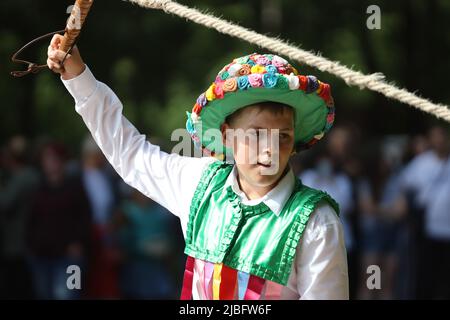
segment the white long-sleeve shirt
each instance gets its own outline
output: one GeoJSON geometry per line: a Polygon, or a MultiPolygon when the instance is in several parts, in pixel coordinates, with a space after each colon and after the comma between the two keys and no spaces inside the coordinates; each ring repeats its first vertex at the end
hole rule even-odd
{"type": "Polygon", "coordinates": [[[425,232],[427,236],[433,239],[444,241],[450,241],[450,196],[450,157],[445,159],[441,158],[433,151],[427,151],[415,157],[404,169],[401,175],[400,185],[404,191],[410,190],[416,193],[416,204],[425,208],[425,232]]]}
{"type": "MultiPolygon", "coordinates": [[[[92,135],[108,160],[125,182],[168,209],[180,219],[183,234],[185,237],[191,201],[195,190],[205,168],[216,159],[207,157],[197,158],[181,156],[174,153],[169,154],[161,151],[159,147],[150,143],[122,114],[122,103],[108,86],[96,80],[87,66],[85,71],[77,77],[70,80],[62,80],[67,89],[74,99],[76,112],[80,114],[92,135]]],[[[312,214],[297,248],[296,254],[287,286],[281,288],[280,299],[348,299],[348,283],[347,260],[342,226],[333,208],[325,203],[321,203],[312,214]]],[[[280,210],[291,193],[295,177],[291,172],[284,177],[280,183],[265,196],[257,200],[248,200],[238,186],[235,171],[227,181],[245,204],[253,204],[262,201],[275,213],[280,210]]],[[[201,281],[198,266],[194,266],[193,299],[206,299],[208,294],[203,291],[197,282],[201,281]]],[[[265,299],[265,288],[260,298],[265,299]]]]}

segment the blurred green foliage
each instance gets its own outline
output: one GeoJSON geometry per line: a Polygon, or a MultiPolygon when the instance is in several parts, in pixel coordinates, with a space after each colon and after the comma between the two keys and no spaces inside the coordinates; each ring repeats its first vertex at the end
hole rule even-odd
{"type": "MultiPolygon", "coordinates": [[[[449,49],[450,45],[450,0],[355,1],[261,0],[236,1],[230,0],[179,1],[178,2],[201,9],[267,35],[281,38],[366,73],[381,72],[390,80],[436,102],[450,104],[450,91],[445,87],[450,69],[449,49]],[[366,7],[372,4],[379,5],[382,13],[381,30],[367,30],[366,25],[366,7]]],[[[140,131],[151,136],[158,136],[168,141],[172,130],[184,126],[186,110],[190,110],[197,96],[206,89],[222,66],[233,58],[257,51],[268,51],[160,11],[146,10],[120,0],[96,0],[78,43],[84,59],[99,80],[108,84],[122,100],[125,114],[140,131]]],[[[1,0],[0,6],[0,94],[2,107],[0,131],[0,143],[14,133],[23,133],[30,137],[49,135],[77,145],[87,131],[73,107],[74,103],[57,76],[48,71],[18,79],[12,78],[8,72],[21,67],[10,63],[10,57],[21,45],[42,34],[63,28],[67,18],[66,9],[73,1],[1,0]]],[[[305,66],[298,66],[302,74],[315,74],[321,79],[332,84],[337,110],[336,123],[357,123],[367,136],[400,133],[416,133],[425,129],[435,118],[369,91],[347,86],[342,80],[305,66]]],[[[26,58],[44,63],[49,41],[45,42],[26,53],[26,58]]]]}

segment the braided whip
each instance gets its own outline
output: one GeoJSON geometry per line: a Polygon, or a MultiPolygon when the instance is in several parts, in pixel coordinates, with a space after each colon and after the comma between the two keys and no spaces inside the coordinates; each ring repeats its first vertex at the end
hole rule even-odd
{"type": "Polygon", "coordinates": [[[31,41],[26,44],[15,53],[13,55],[11,59],[13,62],[27,64],[28,66],[26,70],[14,71],[10,72],[12,76],[19,78],[31,73],[38,73],[41,69],[47,68],[47,64],[37,64],[17,57],[26,49],[38,42],[51,36],[64,32],[64,36],[61,42],[61,50],[67,53],[66,54],[61,62],[62,66],[66,58],[71,51],[80,33],[85,20],[93,3],[93,0],[77,0],[72,8],[71,13],[64,30],[48,33],[31,41]]]}
{"type": "Polygon", "coordinates": [[[75,4],[72,9],[70,16],[67,21],[64,37],[61,44],[61,50],[67,53],[71,49],[80,33],[85,20],[93,3],[93,0],[76,0],[75,4]]]}

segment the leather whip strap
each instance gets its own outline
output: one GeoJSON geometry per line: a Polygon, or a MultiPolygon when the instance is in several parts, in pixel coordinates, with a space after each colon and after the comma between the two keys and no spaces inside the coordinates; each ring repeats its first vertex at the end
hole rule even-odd
{"type": "Polygon", "coordinates": [[[67,56],[71,51],[74,46],[79,35],[82,27],[92,5],[94,0],[76,0],[66,24],[66,29],[49,33],[39,37],[31,41],[25,45],[14,54],[11,59],[13,62],[27,64],[27,70],[21,71],[14,71],[10,74],[15,77],[22,77],[31,73],[37,73],[48,66],[45,64],[39,64],[18,58],[21,53],[29,47],[43,39],[47,38],[56,34],[64,33],[64,37],[60,45],[60,49],[66,53],[66,54],[61,62],[62,67],[67,56]]]}

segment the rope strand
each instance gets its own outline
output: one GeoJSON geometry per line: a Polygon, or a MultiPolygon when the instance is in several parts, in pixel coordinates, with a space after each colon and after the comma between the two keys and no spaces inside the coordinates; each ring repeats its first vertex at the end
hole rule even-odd
{"type": "Polygon", "coordinates": [[[450,122],[450,108],[442,104],[436,104],[427,99],[421,97],[404,89],[399,88],[392,84],[387,83],[381,73],[370,74],[366,75],[358,71],[353,70],[335,61],[331,61],[323,57],[291,45],[281,39],[271,38],[233,23],[182,5],[170,0],[127,0],[144,8],[164,10],[164,12],[173,14],[209,28],[215,29],[221,33],[229,35],[241,39],[272,51],[296,61],[316,68],[323,72],[328,72],[342,79],[350,86],[357,86],[361,90],[365,88],[382,94],[387,97],[409,105],[423,111],[450,122]]]}

